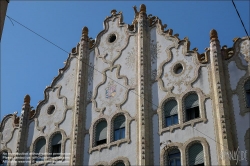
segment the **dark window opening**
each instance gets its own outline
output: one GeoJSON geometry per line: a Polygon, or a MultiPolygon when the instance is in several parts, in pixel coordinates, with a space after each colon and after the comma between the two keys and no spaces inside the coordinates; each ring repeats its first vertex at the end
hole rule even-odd
{"type": "Polygon", "coordinates": [[[102,139],[104,140],[100,140],[96,141],[96,145],[106,144],[106,139],[102,139]]]}
{"type": "Polygon", "coordinates": [[[250,105],[250,90],[247,90],[246,93],[247,106],[249,109],[250,105]]]}
{"type": "Polygon", "coordinates": [[[116,40],[116,35],[115,34],[111,34],[109,38],[109,42],[112,43],[116,40]]]}
{"type": "Polygon", "coordinates": [[[116,162],[115,166],[125,166],[125,164],[121,161],[117,163],[116,162]]]}
{"type": "Polygon", "coordinates": [[[60,156],[61,152],[61,144],[55,144],[57,145],[52,145],[52,157],[56,157],[60,156]]]}
{"type": "Polygon", "coordinates": [[[192,108],[186,109],[186,111],[187,117],[186,115],[187,119],[186,120],[188,121],[193,119],[198,118],[200,117],[199,112],[199,107],[194,107],[192,108]]]}
{"type": "Polygon", "coordinates": [[[3,151],[0,155],[0,165],[3,166],[7,166],[8,162],[8,153],[4,151],[4,153],[3,151]]]}

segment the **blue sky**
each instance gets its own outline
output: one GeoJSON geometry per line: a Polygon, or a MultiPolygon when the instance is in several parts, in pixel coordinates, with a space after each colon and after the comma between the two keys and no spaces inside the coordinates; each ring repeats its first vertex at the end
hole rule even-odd
{"type": "MultiPolygon", "coordinates": [[[[191,49],[197,47],[200,53],[204,52],[204,48],[209,47],[209,31],[214,28],[218,33],[221,46],[226,45],[229,47],[233,46],[232,38],[247,36],[243,28],[231,1],[155,1],[141,1],[131,2],[121,1],[117,2],[113,1],[87,1],[83,2],[77,1],[54,1],[50,2],[34,1],[10,1],[7,11],[7,15],[54,43],[68,52],[79,43],[81,35],[81,30],[86,25],[89,29],[89,36],[95,38],[103,29],[103,22],[106,16],[110,16],[110,11],[113,9],[123,12],[124,22],[130,25],[134,16],[134,12],[132,6],[136,5],[139,10],[140,4],[144,3],[147,8],[147,14],[151,14],[160,18],[164,24],[168,25],[167,29],[169,28],[173,29],[173,34],[178,33],[180,38],[189,37],[191,44],[191,49]]],[[[28,93],[31,97],[31,106],[36,107],[39,101],[44,99],[44,91],[45,87],[50,85],[54,77],[58,76],[58,69],[64,67],[63,62],[67,59],[68,54],[13,21],[14,27],[10,20],[6,17],[1,43],[1,120],[4,115],[12,113],[16,111],[20,114],[23,102],[23,98],[28,93]]],[[[234,1],[237,7],[249,34],[249,14],[250,1],[234,1]]]]}

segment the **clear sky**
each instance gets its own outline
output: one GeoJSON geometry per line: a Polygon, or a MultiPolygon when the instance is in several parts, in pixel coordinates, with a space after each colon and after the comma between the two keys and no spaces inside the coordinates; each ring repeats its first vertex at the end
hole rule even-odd
{"type": "MultiPolygon", "coordinates": [[[[153,1],[137,1],[133,2],[119,1],[80,1],[54,1],[50,2],[34,1],[13,1],[8,4],[7,15],[19,22],[50,41],[54,43],[68,52],[80,42],[81,31],[84,26],[89,27],[89,36],[95,38],[103,29],[103,22],[106,17],[111,15],[110,12],[113,9],[123,12],[124,22],[130,25],[134,16],[134,12],[132,6],[136,5],[139,10],[140,4],[144,3],[147,8],[147,14],[151,14],[160,18],[163,24],[167,24],[169,28],[173,29],[173,34],[178,33],[180,38],[189,37],[191,44],[191,49],[197,47],[200,53],[204,52],[204,48],[209,47],[209,31],[213,28],[217,30],[221,46],[226,45],[229,47],[233,46],[232,38],[246,36],[245,32],[235,10],[231,1],[153,1]]],[[[1,120],[4,115],[16,112],[20,115],[24,97],[28,93],[31,97],[31,106],[36,107],[39,101],[44,99],[44,91],[45,87],[50,85],[54,77],[58,76],[58,69],[65,67],[63,63],[67,58],[69,54],[48,42],[6,17],[1,43],[1,120]]],[[[248,32],[250,34],[249,27],[249,11],[250,1],[234,1],[237,7],[248,32]]]]}

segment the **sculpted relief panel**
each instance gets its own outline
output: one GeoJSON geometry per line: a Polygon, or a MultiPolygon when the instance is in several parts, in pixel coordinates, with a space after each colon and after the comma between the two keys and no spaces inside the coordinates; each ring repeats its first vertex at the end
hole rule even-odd
{"type": "Polygon", "coordinates": [[[58,86],[60,87],[56,87],[52,90],[49,93],[50,98],[46,104],[44,104],[40,111],[40,115],[37,117],[36,122],[36,128],[40,131],[46,133],[44,134],[49,134],[63,122],[65,118],[66,114],[66,110],[70,108],[67,105],[67,100],[65,96],[61,96],[60,92],[62,87],[58,86]],[[49,110],[52,109],[53,107],[53,110],[49,110]]]}
{"type": "Polygon", "coordinates": [[[190,54],[192,53],[187,53],[187,44],[188,44],[186,40],[179,40],[176,36],[163,35],[160,33],[158,25],[151,29],[150,49],[151,61],[151,65],[152,69],[151,74],[152,83],[158,80],[158,85],[162,91],[168,91],[173,90],[173,93],[180,94],[185,91],[189,87],[191,87],[191,83],[195,81],[198,76],[198,72],[200,65],[196,56],[190,54]]]}
{"type": "Polygon", "coordinates": [[[134,89],[136,82],[136,60],[137,56],[136,38],[134,33],[129,31],[126,24],[121,24],[121,15],[115,15],[110,18],[107,18],[104,23],[105,29],[98,35],[95,48],[90,53],[89,65],[91,65],[95,68],[93,72],[89,72],[88,76],[88,80],[92,79],[88,86],[88,98],[89,102],[92,102],[92,119],[94,119],[101,113],[110,115],[113,111],[121,110],[122,105],[126,103],[130,90],[134,89]]]}
{"type": "Polygon", "coordinates": [[[103,77],[103,81],[99,83],[99,84],[95,89],[93,97],[94,98],[93,102],[94,106],[94,110],[98,112],[102,112],[105,111],[105,115],[106,114],[110,115],[113,111],[115,111],[120,108],[122,104],[126,101],[129,89],[130,89],[128,85],[128,80],[125,76],[120,76],[119,72],[121,67],[118,65],[111,70],[112,71],[108,70],[106,71],[104,76],[103,77]]]}

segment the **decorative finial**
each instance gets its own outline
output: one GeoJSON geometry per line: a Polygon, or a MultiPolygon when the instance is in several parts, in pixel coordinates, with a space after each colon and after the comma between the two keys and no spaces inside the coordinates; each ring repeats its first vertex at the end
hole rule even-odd
{"type": "Polygon", "coordinates": [[[85,26],[82,30],[82,35],[84,36],[88,36],[88,28],[85,26]]]}
{"type": "Polygon", "coordinates": [[[24,99],[24,104],[30,104],[30,100],[31,100],[30,96],[27,94],[24,99]]]}
{"type": "Polygon", "coordinates": [[[146,6],[143,4],[141,4],[140,9],[140,13],[146,13],[146,6]]]}
{"type": "Polygon", "coordinates": [[[218,35],[216,30],[214,29],[213,28],[210,32],[210,40],[218,40],[218,35]]]}
{"type": "Polygon", "coordinates": [[[114,15],[115,15],[117,11],[114,9],[112,11],[111,9],[111,14],[114,15]]]}

